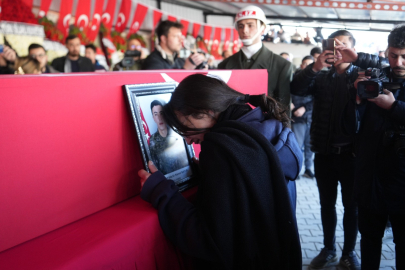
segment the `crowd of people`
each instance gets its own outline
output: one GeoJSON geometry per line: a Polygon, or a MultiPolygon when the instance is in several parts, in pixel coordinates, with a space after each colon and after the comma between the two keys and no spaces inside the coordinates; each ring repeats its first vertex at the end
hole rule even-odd
{"type": "MultiPolygon", "coordinates": [[[[144,170],[139,171],[142,186],[141,197],[157,208],[162,229],[169,239],[183,251],[195,257],[196,269],[302,269],[301,251],[295,212],[297,194],[295,184],[304,161],[305,170],[303,176],[315,179],[319,192],[324,247],[310,263],[309,269],[321,269],[338,260],[335,231],[337,224],[336,204],[338,188],[340,182],[344,212],[343,220],[344,242],[339,264],[349,270],[370,270],[379,269],[383,235],[388,222],[392,228],[397,269],[405,269],[405,141],[405,26],[397,26],[389,34],[387,51],[378,56],[355,51],[356,39],[348,30],[339,30],[328,36],[336,42],[333,51],[316,47],[303,59],[300,67],[294,72],[288,53],[275,54],[264,46],[261,37],[269,30],[264,12],[256,6],[247,6],[237,13],[234,25],[243,44],[239,52],[232,55],[223,54],[225,59],[218,65],[218,69],[266,69],[268,73],[268,92],[263,95],[246,95],[231,88],[219,79],[197,74],[189,76],[180,83],[167,105],[155,100],[151,105],[154,121],[161,126],[152,139],[160,152],[170,132],[178,132],[188,144],[201,143],[200,160],[195,160],[201,171],[201,176],[196,205],[185,200],[171,180],[167,180],[159,169],[165,161],[155,157],[155,163],[148,162],[150,173],[144,170]],[[358,232],[361,236],[361,264],[356,255],[355,248],[358,232]],[[376,68],[381,76],[371,77],[376,68]]],[[[184,59],[178,56],[182,45],[182,24],[163,20],[156,29],[157,41],[154,51],[146,58],[141,56],[141,43],[135,39],[129,39],[124,59],[114,66],[114,70],[192,69],[208,69],[208,63],[204,55],[196,52],[184,59]]],[[[30,44],[28,57],[18,57],[10,47],[4,46],[4,52],[0,54],[0,73],[15,74],[94,71],[102,68],[95,59],[96,48],[92,45],[86,45],[86,57],[79,56],[80,42],[78,36],[67,36],[66,41],[67,55],[53,60],[49,66],[45,48],[38,44],[30,44]]]]}

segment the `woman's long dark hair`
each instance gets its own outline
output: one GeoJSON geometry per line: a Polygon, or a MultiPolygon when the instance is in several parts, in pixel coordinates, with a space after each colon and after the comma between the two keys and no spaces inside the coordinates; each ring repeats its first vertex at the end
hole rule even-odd
{"type": "Polygon", "coordinates": [[[230,105],[249,103],[256,107],[260,107],[267,118],[278,119],[284,126],[288,126],[290,120],[283,105],[272,98],[264,94],[260,95],[251,95],[246,98],[246,95],[233,89],[221,80],[200,74],[194,74],[185,78],[174,91],[170,100],[163,108],[167,124],[174,130],[181,135],[196,133],[207,131],[202,129],[189,128],[179,121],[176,112],[184,116],[191,116],[198,119],[211,111],[215,113],[223,113],[230,105]]]}

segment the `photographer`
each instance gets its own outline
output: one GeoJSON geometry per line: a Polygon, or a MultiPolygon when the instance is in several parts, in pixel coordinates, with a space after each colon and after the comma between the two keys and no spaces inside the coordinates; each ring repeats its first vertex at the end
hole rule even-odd
{"type": "Polygon", "coordinates": [[[208,67],[205,62],[205,57],[201,54],[196,53],[192,54],[186,59],[179,58],[178,54],[182,47],[184,38],[181,31],[183,25],[179,23],[166,20],[160,23],[156,29],[156,34],[158,38],[158,43],[155,49],[144,61],[142,68],[144,70],[171,69],[186,69],[190,70],[197,69],[207,69],[208,67]]]}
{"type": "MultiPolygon", "coordinates": [[[[301,96],[313,96],[314,100],[310,133],[310,138],[311,149],[315,154],[314,164],[315,174],[319,192],[324,240],[324,247],[319,254],[310,263],[310,269],[320,269],[337,260],[335,231],[337,223],[336,205],[338,186],[339,181],[341,185],[342,200],[344,208],[343,222],[344,232],[344,243],[340,264],[349,269],[361,269],[354,250],[358,231],[357,222],[357,206],[353,199],[355,162],[353,145],[354,141],[355,130],[341,126],[341,121],[344,120],[348,127],[354,127],[356,118],[354,112],[355,96],[351,96],[350,92],[357,77],[358,67],[348,63],[334,62],[339,59],[339,50],[335,55],[333,51],[324,49],[317,59],[315,63],[311,64],[294,76],[291,86],[291,94],[301,96]],[[329,70],[323,67],[331,67],[329,70]],[[353,107],[352,111],[349,106],[353,107]]],[[[354,48],[355,40],[352,34],[344,29],[332,33],[329,37],[333,49],[333,44],[338,41],[350,48],[354,48]]]]}
{"type": "MultiPolygon", "coordinates": [[[[362,269],[367,270],[379,269],[383,235],[389,215],[393,231],[396,254],[396,269],[405,269],[405,136],[405,86],[405,24],[392,30],[388,37],[388,53],[389,69],[386,79],[378,78],[372,81],[383,80],[377,90],[381,90],[377,97],[368,99],[358,99],[357,111],[359,115],[360,126],[356,143],[356,152],[357,156],[355,192],[359,208],[359,230],[361,234],[361,247],[362,269]],[[390,92],[383,88],[391,88],[390,92]]],[[[343,45],[338,45],[342,55],[341,62],[350,62],[362,68],[382,68],[385,59],[376,56],[363,53],[357,53],[353,50],[343,45]]],[[[358,90],[371,82],[366,76],[358,79],[355,85],[358,90]]]]}
{"type": "Polygon", "coordinates": [[[114,66],[113,71],[137,70],[141,70],[142,66],[142,62],[141,58],[142,52],[142,46],[140,41],[136,38],[130,37],[127,41],[127,49],[122,60],[114,66]]]}

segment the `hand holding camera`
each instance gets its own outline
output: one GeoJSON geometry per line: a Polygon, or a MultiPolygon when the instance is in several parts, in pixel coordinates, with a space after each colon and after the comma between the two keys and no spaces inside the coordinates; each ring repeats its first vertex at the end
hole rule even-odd
{"type": "Polygon", "coordinates": [[[335,60],[335,55],[333,55],[333,51],[328,50],[324,50],[318,57],[317,60],[312,67],[312,69],[314,72],[318,72],[322,70],[325,67],[331,67],[333,63],[335,60]]]}
{"type": "Polygon", "coordinates": [[[207,69],[207,63],[204,55],[199,53],[192,53],[186,60],[184,65],[184,69],[207,69]]]}

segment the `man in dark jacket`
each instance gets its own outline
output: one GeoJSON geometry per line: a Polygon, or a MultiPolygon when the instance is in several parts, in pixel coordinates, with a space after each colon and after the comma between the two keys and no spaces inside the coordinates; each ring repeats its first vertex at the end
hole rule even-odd
{"type": "MultiPolygon", "coordinates": [[[[357,109],[361,123],[356,142],[356,187],[355,192],[359,208],[359,228],[361,235],[361,246],[362,270],[368,270],[379,269],[381,253],[382,239],[388,218],[391,222],[396,252],[396,269],[405,269],[405,143],[405,85],[405,26],[403,25],[392,30],[388,37],[388,58],[390,69],[387,73],[390,79],[400,85],[400,89],[388,91],[386,89],[375,98],[358,100],[357,109]]],[[[353,50],[344,46],[338,46],[344,48],[342,53],[344,62],[352,62],[362,68],[382,68],[386,62],[386,59],[363,53],[358,54],[353,50]]],[[[366,80],[368,78],[362,78],[357,81],[366,80]]]]}
{"type": "MultiPolygon", "coordinates": [[[[310,128],[312,120],[313,98],[311,95],[303,97],[301,96],[291,95],[292,99],[291,107],[292,113],[292,122],[291,127],[296,136],[297,141],[300,147],[304,146],[305,160],[305,171],[303,176],[309,178],[314,178],[314,175],[312,171],[313,163],[313,153],[310,146],[310,128]]],[[[314,63],[314,58],[311,56],[305,56],[302,60],[300,67],[294,74],[297,74],[310,64],[314,63]]]]}
{"type": "Polygon", "coordinates": [[[291,63],[279,55],[275,54],[264,46],[260,38],[266,31],[267,20],[263,11],[259,8],[255,6],[247,6],[239,11],[235,19],[235,27],[238,31],[239,36],[242,40],[243,46],[239,52],[227,58],[218,65],[218,69],[267,69],[268,73],[268,95],[274,98],[283,104],[288,112],[290,109],[290,104],[291,100],[290,93],[290,83],[293,72],[293,68],[291,63]]]}
{"type": "Polygon", "coordinates": [[[81,43],[79,38],[75,35],[69,35],[66,39],[66,48],[68,49],[68,53],[66,56],[54,59],[51,65],[55,69],[60,72],[68,73],[73,72],[90,72],[95,71],[93,64],[90,59],[80,56],[80,49],[81,43]]]}
{"type": "MultiPolygon", "coordinates": [[[[355,114],[348,114],[350,106],[354,107],[354,97],[350,96],[350,91],[357,77],[358,68],[350,64],[337,62],[332,65],[327,63],[337,60],[332,51],[325,50],[318,58],[316,62],[310,65],[296,75],[291,84],[292,94],[302,96],[313,95],[314,99],[311,130],[311,142],[312,150],[315,154],[314,168],[320,197],[321,215],[324,237],[324,247],[318,256],[313,259],[310,265],[311,269],[320,269],[337,260],[335,240],[335,233],[337,222],[336,205],[338,181],[341,185],[342,199],[344,207],[343,225],[344,229],[344,243],[340,264],[350,269],[359,269],[360,267],[354,250],[358,231],[357,222],[357,206],[353,199],[355,159],[353,146],[355,130],[340,126],[343,118],[348,125],[354,126],[355,120],[355,114]],[[331,70],[321,70],[325,67],[331,67],[331,70]]],[[[333,32],[329,37],[342,42],[351,48],[355,45],[355,41],[351,33],[344,30],[333,32]]]]}
{"type": "Polygon", "coordinates": [[[142,68],[144,70],[173,69],[185,69],[192,70],[204,62],[205,58],[202,54],[195,53],[190,55],[190,57],[183,59],[178,57],[178,53],[180,52],[184,38],[181,31],[183,25],[179,23],[166,20],[160,23],[156,29],[156,34],[158,38],[158,42],[155,49],[144,61],[142,68]]]}

